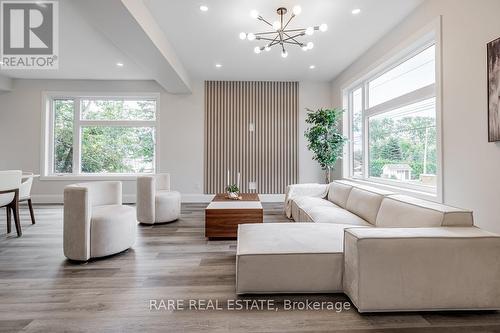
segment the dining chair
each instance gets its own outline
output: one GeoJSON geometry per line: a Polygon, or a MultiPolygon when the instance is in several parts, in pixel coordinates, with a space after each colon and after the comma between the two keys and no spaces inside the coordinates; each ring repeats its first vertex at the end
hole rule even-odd
{"type": "Polygon", "coordinates": [[[35,220],[31,197],[31,189],[33,181],[34,175],[32,172],[23,172],[22,174],[22,178],[23,180],[19,188],[19,202],[23,202],[27,201],[28,206],[32,223],[33,224],[35,224],[35,220]]]}
{"type": "Polygon", "coordinates": [[[0,207],[6,207],[7,219],[7,233],[11,233],[11,212],[14,216],[15,224],[18,237],[20,237],[22,234],[19,215],[19,189],[21,185],[22,170],[7,170],[5,171],[0,171],[0,207]]]}

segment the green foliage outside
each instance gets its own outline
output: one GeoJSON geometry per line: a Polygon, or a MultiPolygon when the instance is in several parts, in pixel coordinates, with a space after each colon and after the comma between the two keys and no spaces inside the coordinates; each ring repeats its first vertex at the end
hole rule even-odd
{"type": "Polygon", "coordinates": [[[437,162],[435,117],[418,117],[410,116],[395,120],[391,118],[371,118],[370,123],[369,141],[370,149],[370,160],[369,171],[371,177],[381,177],[383,166],[387,164],[408,164],[412,171],[412,179],[417,181],[424,170],[424,160],[427,174],[436,174],[437,162]]]}
{"type": "MultiPolygon", "coordinates": [[[[81,173],[133,173],[150,172],[154,170],[154,128],[150,127],[89,126],[83,126],[81,130],[81,173]]],[[[82,118],[90,120],[147,120],[154,119],[154,101],[88,101],[82,100],[81,105],[82,118]]],[[[74,112],[73,101],[56,100],[54,104],[55,108],[54,147],[54,173],[72,173],[73,143],[73,116],[74,112]]]]}
{"type": "Polygon", "coordinates": [[[83,99],[81,102],[81,111],[82,119],[89,120],[155,120],[155,110],[156,104],[154,100],[133,101],[129,100],[87,100],[83,99]]]}
{"type": "Polygon", "coordinates": [[[327,171],[327,181],[331,182],[331,172],[336,164],[337,160],[341,158],[343,147],[347,140],[342,134],[339,128],[339,121],[344,111],[340,109],[320,109],[315,111],[307,109],[308,113],[305,122],[311,126],[305,131],[305,136],[308,141],[308,149],[314,153],[313,159],[317,161],[323,169],[327,171]]]}
{"type": "Polygon", "coordinates": [[[71,100],[57,100],[54,104],[55,109],[54,118],[54,172],[59,173],[72,173],[73,155],[73,132],[74,102],[71,100]]]}

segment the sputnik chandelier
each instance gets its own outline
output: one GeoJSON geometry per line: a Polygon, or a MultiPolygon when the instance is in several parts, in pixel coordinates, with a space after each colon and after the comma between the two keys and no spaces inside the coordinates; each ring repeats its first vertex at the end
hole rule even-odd
{"type": "Polygon", "coordinates": [[[316,31],[326,32],[328,28],[326,24],[322,24],[318,26],[312,26],[305,28],[290,28],[288,27],[293,18],[300,14],[302,10],[300,6],[294,6],[290,17],[286,20],[287,9],[283,7],[278,8],[276,11],[280,19],[271,23],[265,19],[255,10],[251,11],[250,16],[263,22],[272,28],[273,31],[253,33],[249,33],[241,32],[239,36],[242,40],[246,39],[250,41],[256,40],[265,42],[265,46],[256,46],[253,51],[258,54],[264,51],[270,51],[273,46],[278,46],[281,50],[281,55],[284,59],[289,55],[285,47],[287,45],[295,45],[306,51],[311,49],[315,46],[312,41],[307,42],[303,40],[304,36],[311,36],[316,31]]]}

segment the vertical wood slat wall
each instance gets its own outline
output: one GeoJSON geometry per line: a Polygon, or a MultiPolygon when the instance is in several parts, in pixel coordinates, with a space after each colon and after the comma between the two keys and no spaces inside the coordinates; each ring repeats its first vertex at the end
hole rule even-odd
{"type": "Polygon", "coordinates": [[[204,192],[210,194],[223,192],[227,182],[227,169],[231,172],[231,183],[236,183],[237,172],[241,172],[240,191],[245,192],[255,192],[264,194],[285,193],[286,186],[297,182],[298,174],[298,140],[297,136],[298,106],[298,82],[246,81],[205,81],[205,147],[204,192]],[[249,182],[255,182],[256,190],[249,190],[249,182]]]}

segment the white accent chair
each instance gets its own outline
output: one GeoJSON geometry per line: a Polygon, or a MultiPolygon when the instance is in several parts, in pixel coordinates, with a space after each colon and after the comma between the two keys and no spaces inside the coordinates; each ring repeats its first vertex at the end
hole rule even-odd
{"type": "Polygon", "coordinates": [[[135,243],[137,225],[135,209],[129,206],[122,205],[122,186],[121,182],[110,181],[106,182],[83,183],[66,186],[64,193],[64,253],[67,258],[78,261],[86,261],[92,258],[104,257],[124,251],[131,247],[135,243]]]}
{"type": "Polygon", "coordinates": [[[141,223],[146,224],[150,224],[170,222],[177,220],[179,218],[181,209],[181,196],[179,192],[170,190],[170,175],[166,173],[148,176],[141,176],[137,178],[137,220],[141,223]]]}
{"type": "Polygon", "coordinates": [[[6,207],[7,219],[7,233],[11,233],[11,213],[13,213],[15,222],[16,229],[18,237],[22,236],[22,232],[20,223],[19,212],[19,189],[21,182],[22,170],[7,170],[5,171],[0,171],[0,207],[6,207]]]}
{"type": "Polygon", "coordinates": [[[35,224],[35,220],[31,197],[31,191],[34,175],[33,173],[29,172],[23,172],[22,174],[22,178],[23,180],[19,188],[19,202],[22,202],[27,201],[28,206],[29,208],[32,224],[35,224]]]}

